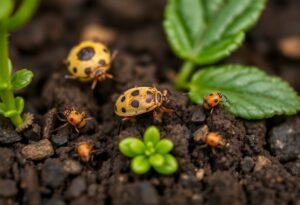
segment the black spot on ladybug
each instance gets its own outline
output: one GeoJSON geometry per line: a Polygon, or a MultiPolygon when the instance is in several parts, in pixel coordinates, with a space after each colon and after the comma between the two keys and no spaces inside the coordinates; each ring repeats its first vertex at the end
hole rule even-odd
{"type": "Polygon", "coordinates": [[[88,68],[85,68],[84,72],[86,73],[84,74],[90,75],[92,71],[91,67],[86,67],[88,68]]]}
{"type": "Polygon", "coordinates": [[[134,99],[131,103],[131,106],[135,108],[138,108],[139,106],[139,101],[135,100],[134,99]]]}
{"type": "Polygon", "coordinates": [[[106,64],[105,60],[101,59],[100,59],[98,63],[100,66],[105,66],[106,64]]]}
{"type": "Polygon", "coordinates": [[[124,102],[126,98],[124,95],[121,99],[121,102],[124,102]]]}
{"type": "Polygon", "coordinates": [[[153,93],[152,93],[148,91],[147,92],[146,103],[148,103],[152,102],[152,101],[154,97],[153,98],[153,93]]]}
{"type": "Polygon", "coordinates": [[[213,96],[215,94],[212,93],[208,96],[213,96]]]}
{"type": "Polygon", "coordinates": [[[69,119],[71,123],[72,122],[75,120],[72,118],[69,119]]]}
{"type": "Polygon", "coordinates": [[[65,65],[68,66],[70,66],[70,61],[66,61],[65,65]]]}
{"type": "Polygon", "coordinates": [[[103,51],[106,53],[108,53],[108,50],[105,48],[103,48],[103,51]]]}
{"type": "Polygon", "coordinates": [[[218,103],[218,99],[214,99],[214,102],[217,103],[218,103]]]}
{"type": "Polygon", "coordinates": [[[136,90],[132,92],[131,95],[134,96],[138,96],[140,91],[138,90],[136,90]]]}
{"type": "Polygon", "coordinates": [[[124,107],[120,110],[124,113],[126,113],[126,109],[124,107]]]}
{"type": "Polygon", "coordinates": [[[79,60],[85,61],[89,60],[94,56],[95,52],[93,48],[91,47],[84,47],[86,48],[82,48],[78,53],[77,56],[79,60]]]}
{"type": "Polygon", "coordinates": [[[79,111],[78,113],[76,110],[75,115],[79,115],[79,111]]]}
{"type": "Polygon", "coordinates": [[[75,66],[73,69],[74,74],[75,73],[77,73],[77,68],[75,66]]]}

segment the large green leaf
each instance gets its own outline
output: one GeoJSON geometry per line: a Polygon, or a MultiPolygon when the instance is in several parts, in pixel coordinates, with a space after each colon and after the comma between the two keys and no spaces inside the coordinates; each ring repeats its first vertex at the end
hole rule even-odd
{"type": "Polygon", "coordinates": [[[227,56],[233,51],[237,49],[244,39],[244,33],[256,22],[262,11],[265,5],[266,0],[183,0],[169,0],[165,13],[164,27],[169,42],[174,51],[179,57],[197,64],[207,64],[215,62],[227,56]]]}
{"type": "Polygon", "coordinates": [[[225,96],[223,100],[223,106],[236,116],[248,119],[260,119],[274,116],[275,115],[291,115],[297,113],[300,109],[300,99],[297,93],[290,87],[288,83],[277,77],[271,77],[262,71],[254,67],[247,67],[236,65],[225,65],[227,66],[212,67],[203,69],[195,73],[190,84],[190,89],[189,96],[192,101],[199,104],[203,104],[203,97],[212,92],[220,92],[225,96]]]}
{"type": "Polygon", "coordinates": [[[0,21],[1,21],[9,17],[9,16],[13,10],[14,5],[14,1],[12,0],[1,0],[0,7],[0,21]]]}

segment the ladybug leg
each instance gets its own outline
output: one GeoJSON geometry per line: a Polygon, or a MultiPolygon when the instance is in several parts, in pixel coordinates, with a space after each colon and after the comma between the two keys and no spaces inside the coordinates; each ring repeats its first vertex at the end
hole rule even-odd
{"type": "Polygon", "coordinates": [[[203,144],[198,147],[201,149],[203,149],[209,146],[207,144],[203,144]]]}
{"type": "Polygon", "coordinates": [[[106,73],[105,76],[105,78],[112,79],[113,79],[113,75],[106,73]]]}
{"type": "Polygon", "coordinates": [[[66,119],[62,118],[56,113],[56,117],[61,121],[64,122],[68,121],[66,119]]]}
{"type": "Polygon", "coordinates": [[[114,50],[111,56],[111,61],[113,61],[116,57],[118,54],[118,50],[114,50]]]}
{"type": "Polygon", "coordinates": [[[133,116],[129,116],[131,117],[123,117],[122,120],[123,121],[135,120],[135,117],[133,116]]]}
{"type": "Polygon", "coordinates": [[[79,129],[76,127],[74,127],[76,132],[79,133],[79,129]]]}
{"type": "Polygon", "coordinates": [[[96,87],[98,80],[96,79],[94,79],[92,84],[91,88],[93,91],[96,87]]]}
{"type": "Polygon", "coordinates": [[[78,78],[74,76],[70,75],[66,75],[64,76],[66,80],[67,79],[77,80],[78,78]]]}
{"type": "Polygon", "coordinates": [[[166,108],[167,107],[161,106],[160,108],[163,112],[170,113],[174,112],[174,110],[166,108]]]}
{"type": "Polygon", "coordinates": [[[161,121],[163,112],[159,112],[159,110],[154,110],[153,113],[153,117],[154,121],[162,122],[161,121]]]}

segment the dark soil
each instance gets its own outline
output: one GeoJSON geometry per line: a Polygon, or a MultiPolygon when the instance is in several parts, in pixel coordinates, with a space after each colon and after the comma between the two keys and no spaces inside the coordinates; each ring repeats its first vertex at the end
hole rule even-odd
{"type": "MultiPolygon", "coordinates": [[[[289,204],[300,205],[300,117],[277,117],[263,121],[247,121],[235,118],[219,106],[211,114],[204,112],[201,107],[190,103],[185,93],[173,90],[171,80],[173,75],[180,66],[180,62],[174,56],[168,46],[161,25],[163,9],[165,2],[160,0],[143,1],[137,0],[104,0],[100,1],[84,0],[53,0],[43,2],[37,14],[31,22],[21,30],[11,35],[11,55],[15,68],[27,67],[35,72],[34,82],[20,94],[26,98],[26,111],[31,112],[35,115],[35,124],[30,128],[21,134],[17,134],[6,119],[0,118],[0,204],[60,205],[115,204],[147,205],[166,204],[289,204]],[[111,70],[115,78],[101,83],[93,93],[90,89],[90,85],[63,78],[67,71],[62,62],[67,55],[69,49],[88,33],[83,34],[89,24],[97,24],[102,26],[102,35],[97,37],[107,42],[110,48],[120,51],[111,70]],[[172,154],[178,159],[180,166],[178,172],[171,176],[161,176],[152,171],[142,176],[137,176],[130,171],[129,160],[118,151],[117,144],[122,138],[132,135],[140,137],[146,128],[153,124],[160,128],[162,136],[170,138],[176,144],[172,154]],[[176,113],[164,115],[161,122],[154,122],[148,114],[141,116],[135,121],[123,122],[114,113],[114,102],[120,93],[134,86],[151,86],[154,82],[159,89],[168,88],[171,92],[171,101],[168,107],[174,109],[176,113]],[[69,127],[52,132],[64,123],[57,118],[57,113],[62,112],[65,106],[73,106],[94,118],[79,134],[69,127]],[[226,150],[203,148],[202,143],[194,140],[193,133],[203,125],[207,125],[211,131],[220,132],[230,145],[226,150]],[[76,145],[84,140],[93,145],[92,161],[83,162],[75,152],[76,145]]],[[[282,39],[292,36],[300,36],[299,20],[300,16],[300,3],[296,0],[271,0],[257,26],[248,34],[246,44],[225,61],[258,66],[270,73],[278,75],[290,82],[300,92],[300,60],[283,53],[278,45],[282,39]]]]}

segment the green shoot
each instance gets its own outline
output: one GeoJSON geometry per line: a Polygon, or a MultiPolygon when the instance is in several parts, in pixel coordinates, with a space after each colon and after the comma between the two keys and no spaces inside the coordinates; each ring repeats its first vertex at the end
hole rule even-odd
{"type": "Polygon", "coordinates": [[[25,122],[28,120],[30,121],[31,117],[21,116],[24,108],[24,102],[23,98],[19,97],[14,97],[13,91],[21,89],[27,86],[31,82],[33,74],[30,70],[24,69],[18,71],[12,75],[12,67],[11,63],[9,59],[8,48],[8,33],[13,30],[17,29],[26,23],[30,18],[33,14],[37,7],[39,0],[23,0],[21,4],[14,14],[12,14],[14,5],[14,0],[2,0],[0,4],[0,74],[0,96],[1,100],[0,105],[0,114],[10,119],[13,124],[19,131],[26,127],[29,122],[25,122]]]}
{"type": "Polygon", "coordinates": [[[173,148],[173,144],[171,140],[165,139],[160,140],[160,133],[158,129],[154,126],[150,126],[145,132],[143,141],[138,138],[134,137],[128,137],[122,140],[119,144],[119,148],[122,153],[126,156],[132,158],[131,164],[131,168],[134,173],[139,174],[144,174],[149,171],[152,166],[157,172],[161,174],[166,175],[172,174],[177,171],[178,167],[177,160],[169,153],[173,148]]]}

